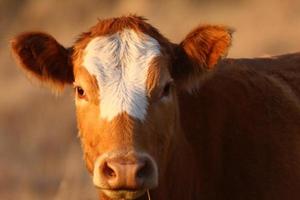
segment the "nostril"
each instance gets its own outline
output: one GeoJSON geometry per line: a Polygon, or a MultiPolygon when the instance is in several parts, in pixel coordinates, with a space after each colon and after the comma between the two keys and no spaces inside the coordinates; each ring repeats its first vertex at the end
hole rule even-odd
{"type": "Polygon", "coordinates": [[[116,173],[115,172],[107,163],[108,162],[106,162],[103,167],[103,174],[106,176],[111,178],[116,177],[116,173]]]}
{"type": "Polygon", "coordinates": [[[140,167],[137,172],[137,177],[140,178],[144,178],[148,177],[151,173],[151,167],[149,162],[147,161],[145,161],[140,167]]]}

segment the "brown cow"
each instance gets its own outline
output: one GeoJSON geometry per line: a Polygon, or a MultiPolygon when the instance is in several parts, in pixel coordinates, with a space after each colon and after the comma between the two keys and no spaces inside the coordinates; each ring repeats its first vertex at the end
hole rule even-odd
{"type": "Polygon", "coordinates": [[[210,200],[214,199],[223,200],[300,200],[300,53],[267,58],[245,59],[222,59],[230,46],[232,32],[228,27],[205,25],[195,29],[179,44],[171,43],[141,17],[131,16],[102,20],[87,32],[82,34],[73,47],[65,48],[50,35],[38,32],[30,32],[19,35],[12,42],[12,49],[23,69],[43,82],[49,83],[54,88],[60,88],[66,84],[74,83],[78,126],[87,167],[93,178],[93,183],[99,190],[100,199],[147,199],[146,191],[155,200],[210,200]]]}

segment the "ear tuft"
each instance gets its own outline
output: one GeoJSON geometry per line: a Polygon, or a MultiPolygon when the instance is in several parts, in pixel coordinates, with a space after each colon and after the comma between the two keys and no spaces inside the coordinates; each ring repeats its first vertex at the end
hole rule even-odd
{"type": "Polygon", "coordinates": [[[222,26],[204,25],[206,26],[201,26],[189,33],[180,45],[183,49],[190,61],[199,66],[199,65],[207,69],[211,69],[216,65],[220,58],[225,57],[227,54],[228,50],[231,45],[232,34],[234,31],[228,27],[222,26]]]}
{"type": "Polygon", "coordinates": [[[32,76],[36,77],[43,83],[51,83],[52,86],[57,87],[54,89],[60,88],[66,83],[72,83],[74,78],[73,77],[73,68],[71,58],[71,51],[65,48],[61,45],[51,36],[45,33],[37,32],[28,32],[19,35],[11,41],[11,47],[14,55],[23,69],[32,76]]]}

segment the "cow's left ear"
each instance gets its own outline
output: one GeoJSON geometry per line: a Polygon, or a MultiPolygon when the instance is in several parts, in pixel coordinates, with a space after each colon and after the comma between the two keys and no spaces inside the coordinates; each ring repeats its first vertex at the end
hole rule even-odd
{"type": "Polygon", "coordinates": [[[233,30],[227,27],[223,26],[218,26],[206,25],[204,26],[200,26],[188,34],[186,37],[179,45],[175,45],[175,56],[173,65],[172,70],[172,75],[175,80],[177,84],[181,89],[188,90],[193,90],[198,84],[201,77],[205,71],[208,71],[214,68],[220,59],[226,56],[229,48],[231,46],[232,36],[233,30]]]}

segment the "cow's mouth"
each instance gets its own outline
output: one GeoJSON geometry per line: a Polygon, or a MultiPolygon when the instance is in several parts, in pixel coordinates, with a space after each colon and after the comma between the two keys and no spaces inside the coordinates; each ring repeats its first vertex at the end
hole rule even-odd
{"type": "Polygon", "coordinates": [[[120,199],[128,200],[132,200],[136,199],[140,197],[146,193],[147,189],[134,190],[130,190],[124,189],[119,190],[101,189],[102,192],[108,197],[113,200],[122,200],[120,199]]]}

